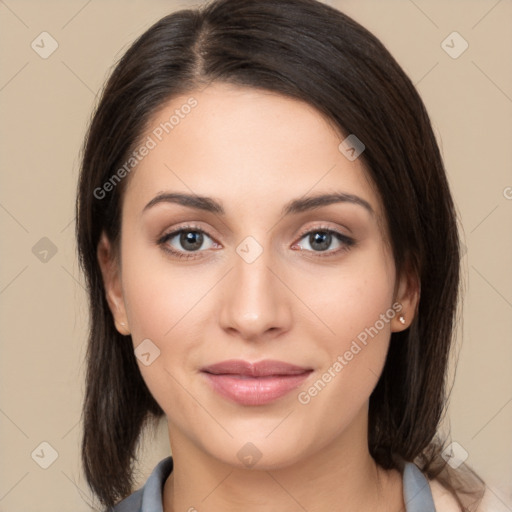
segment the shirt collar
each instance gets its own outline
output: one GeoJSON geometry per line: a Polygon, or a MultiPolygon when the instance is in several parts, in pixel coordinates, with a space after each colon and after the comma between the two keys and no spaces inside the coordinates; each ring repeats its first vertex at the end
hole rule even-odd
{"type": "MultiPolygon", "coordinates": [[[[173,461],[172,456],[168,456],[157,464],[148,478],[144,486],[114,507],[113,512],[163,512],[162,494],[165,481],[172,471],[173,467],[173,461]]],[[[406,512],[436,512],[429,483],[425,476],[415,464],[410,462],[406,462],[404,467],[403,478],[403,495],[406,508],[406,512]]]]}

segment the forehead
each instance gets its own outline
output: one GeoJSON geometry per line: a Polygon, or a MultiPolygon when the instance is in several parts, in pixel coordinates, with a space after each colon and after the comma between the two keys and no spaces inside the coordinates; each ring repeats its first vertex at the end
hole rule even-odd
{"type": "Polygon", "coordinates": [[[325,116],[308,104],[270,91],[214,82],[204,89],[177,96],[162,106],[152,118],[140,141],[149,148],[141,158],[130,177],[124,202],[140,209],[157,194],[167,191],[175,191],[221,198],[227,215],[242,215],[246,210],[261,214],[263,205],[280,207],[292,198],[314,195],[320,192],[341,192],[363,197],[378,214],[381,210],[379,199],[370,182],[361,159],[349,161],[339,149],[339,144],[346,137],[325,116]]]}

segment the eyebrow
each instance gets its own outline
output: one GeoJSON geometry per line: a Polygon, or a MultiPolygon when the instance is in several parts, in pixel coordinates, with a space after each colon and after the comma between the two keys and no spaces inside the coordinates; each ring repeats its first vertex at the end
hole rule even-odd
{"type": "MultiPolygon", "coordinates": [[[[360,206],[367,210],[370,214],[374,214],[373,208],[367,201],[356,195],[340,192],[327,194],[319,194],[312,196],[295,199],[286,204],[283,208],[281,214],[283,216],[300,213],[337,203],[348,203],[360,206]]],[[[209,197],[192,194],[178,193],[161,193],[152,199],[143,209],[143,213],[158,204],[163,203],[176,203],[188,207],[222,215],[225,215],[225,210],[219,200],[209,197]]]]}

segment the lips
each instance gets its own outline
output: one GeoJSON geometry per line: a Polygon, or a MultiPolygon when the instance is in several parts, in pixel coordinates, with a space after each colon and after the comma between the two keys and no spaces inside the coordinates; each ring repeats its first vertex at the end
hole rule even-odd
{"type": "Polygon", "coordinates": [[[213,390],[225,398],[242,405],[263,405],[274,401],[290,392],[306,380],[313,369],[273,360],[265,360],[254,363],[241,360],[228,360],[205,367],[201,369],[213,390]]]}
{"type": "Polygon", "coordinates": [[[247,376],[250,377],[263,377],[285,375],[297,375],[312,370],[280,361],[270,360],[265,360],[255,363],[251,363],[241,360],[228,360],[205,367],[201,371],[217,375],[221,374],[247,376]]]}

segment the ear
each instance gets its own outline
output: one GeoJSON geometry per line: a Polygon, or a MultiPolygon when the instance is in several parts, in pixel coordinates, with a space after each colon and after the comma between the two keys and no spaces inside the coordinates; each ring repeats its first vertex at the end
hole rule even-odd
{"type": "Polygon", "coordinates": [[[123,294],[121,284],[120,267],[118,259],[113,250],[109,239],[103,230],[97,248],[97,257],[102,274],[106,297],[117,331],[123,335],[129,335],[130,331],[127,318],[123,294]]]}
{"type": "Polygon", "coordinates": [[[397,285],[393,304],[397,303],[401,305],[395,309],[396,314],[391,321],[391,332],[399,332],[405,330],[410,326],[417,313],[420,295],[420,286],[419,279],[416,274],[411,271],[405,271],[401,276],[397,285]]]}

